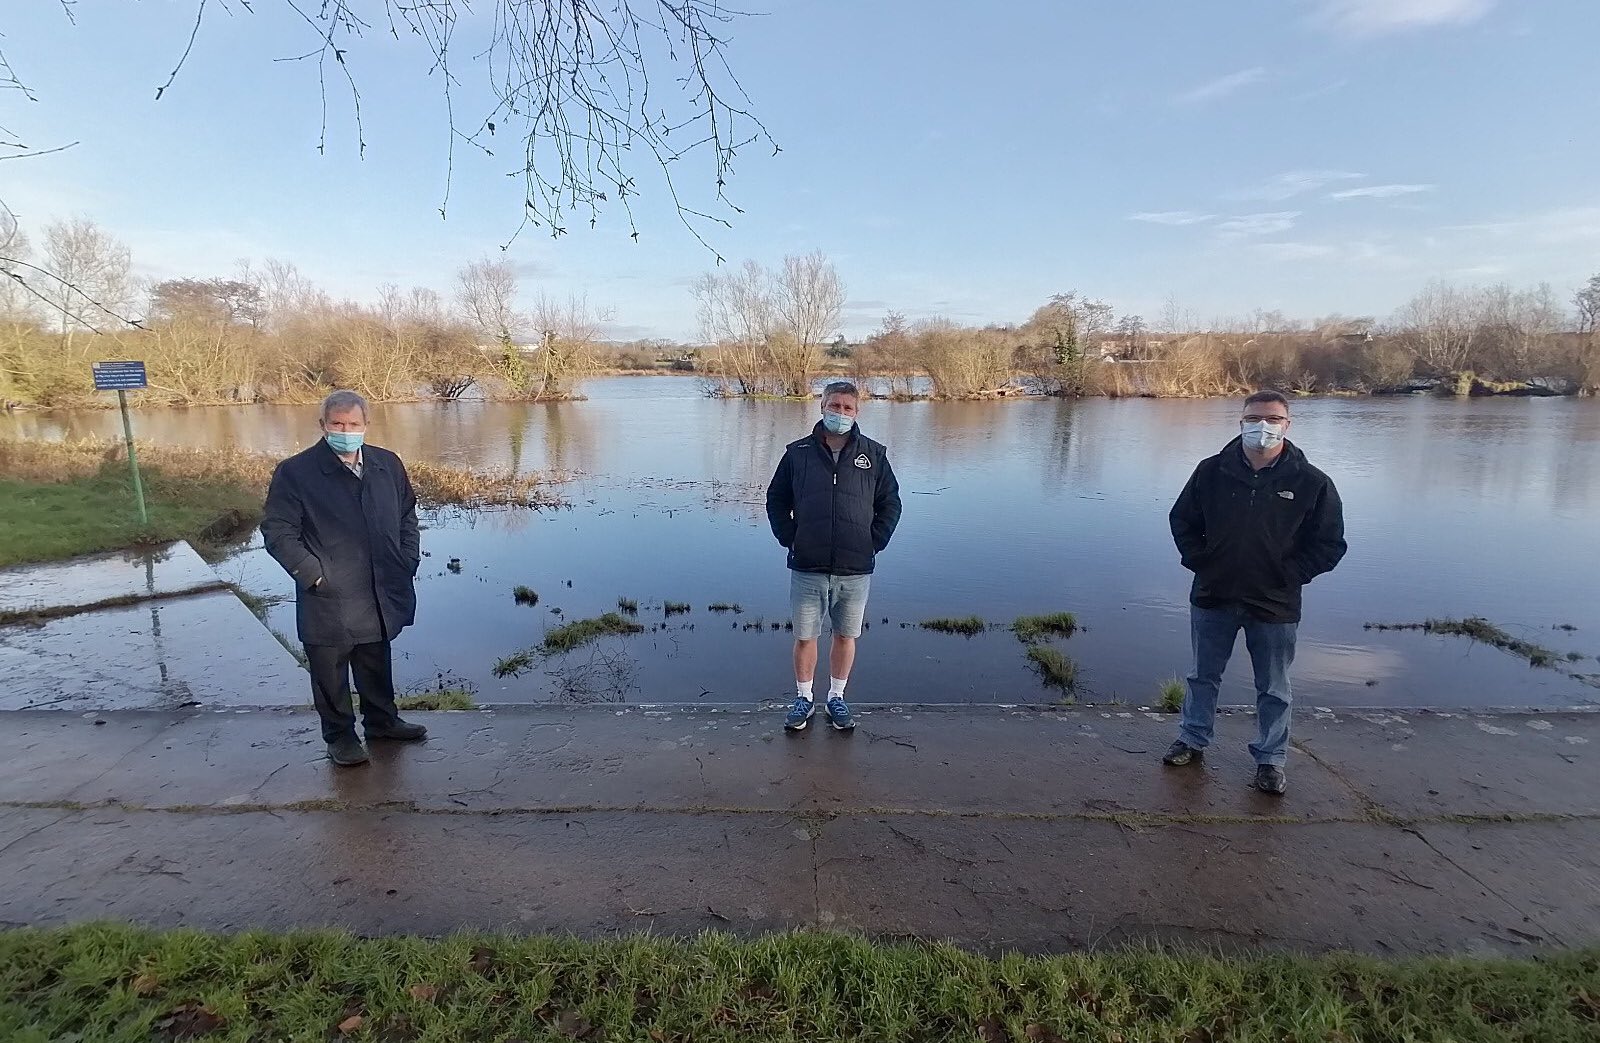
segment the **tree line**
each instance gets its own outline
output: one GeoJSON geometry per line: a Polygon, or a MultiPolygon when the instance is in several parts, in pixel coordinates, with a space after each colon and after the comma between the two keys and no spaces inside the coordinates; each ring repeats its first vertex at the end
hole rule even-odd
{"type": "Polygon", "coordinates": [[[0,228],[5,257],[37,260],[60,278],[30,283],[16,263],[0,272],[0,399],[43,406],[103,404],[93,393],[90,364],[98,360],[144,359],[151,387],[137,396],[145,403],[180,405],[316,401],[334,387],[356,389],[373,400],[456,399],[472,391],[484,397],[528,401],[558,400],[573,395],[578,381],[605,363],[602,332],[606,317],[581,297],[559,298],[537,293],[528,307],[521,306],[521,278],[510,260],[472,262],[459,269],[451,299],[427,287],[382,286],[373,304],[335,299],[288,262],[271,260],[224,277],[170,279],[143,285],[133,277],[129,249],[89,220],[79,219],[49,224],[37,249],[14,222],[0,228]]]}
{"type": "Polygon", "coordinates": [[[1600,274],[1564,301],[1549,287],[1428,285],[1386,320],[1335,315],[1303,323],[1272,311],[1204,324],[1171,302],[1154,324],[1077,291],[1054,295],[1020,323],[972,326],[937,317],[912,321],[892,311],[873,334],[853,347],[840,338],[847,296],[844,280],[823,253],[787,257],[771,268],[753,260],[704,274],[693,286],[702,343],[693,348],[652,341],[620,346],[604,341],[605,316],[581,297],[558,299],[539,293],[523,308],[521,277],[510,260],[479,260],[459,268],[450,298],[426,287],[381,286],[376,303],[336,300],[287,262],[270,260],[223,277],[136,281],[127,247],[88,219],[49,224],[36,248],[16,222],[0,223],[0,254],[14,260],[0,270],[0,400],[43,406],[105,404],[92,390],[90,362],[122,358],[144,359],[151,380],[145,403],[181,405],[315,401],[335,387],[354,388],[376,401],[473,397],[545,402],[574,396],[582,379],[605,370],[695,369],[718,396],[803,396],[826,374],[851,375],[892,396],[961,399],[1024,394],[1064,397],[1095,395],[1207,396],[1271,386],[1306,393],[1399,391],[1430,387],[1461,394],[1510,391],[1591,394],[1600,391],[1600,274]],[[66,278],[42,283],[27,281],[28,258],[66,278]]]}

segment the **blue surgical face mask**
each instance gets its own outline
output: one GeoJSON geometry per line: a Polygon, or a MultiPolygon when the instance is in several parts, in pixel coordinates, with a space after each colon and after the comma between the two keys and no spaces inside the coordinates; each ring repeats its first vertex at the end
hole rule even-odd
{"type": "Polygon", "coordinates": [[[364,441],[364,432],[345,432],[329,431],[324,433],[326,441],[335,452],[343,454],[355,453],[362,448],[364,441]]]}
{"type": "Polygon", "coordinates": [[[1284,425],[1269,423],[1265,421],[1244,422],[1241,428],[1244,445],[1253,450],[1264,451],[1273,449],[1283,442],[1284,425]]]}
{"type": "Polygon", "coordinates": [[[841,413],[826,410],[823,414],[823,424],[830,433],[837,435],[843,435],[849,433],[854,424],[854,419],[841,413]]]}

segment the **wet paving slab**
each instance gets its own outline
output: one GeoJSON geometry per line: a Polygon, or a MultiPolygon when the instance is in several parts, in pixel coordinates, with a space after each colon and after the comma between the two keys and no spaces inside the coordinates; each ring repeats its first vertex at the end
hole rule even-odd
{"type": "Polygon", "coordinates": [[[217,574],[188,543],[180,542],[158,548],[89,556],[66,561],[0,569],[0,612],[87,605],[116,598],[167,596],[218,585],[217,574]]]}
{"type": "Polygon", "coordinates": [[[174,709],[186,706],[288,706],[309,702],[309,682],[293,657],[230,591],[215,591],[52,619],[39,625],[0,626],[0,710],[45,708],[78,712],[124,709],[174,709]]]}
{"type": "Polygon", "coordinates": [[[330,925],[368,933],[460,930],[690,933],[712,927],[747,933],[801,926],[944,938],[981,949],[1049,952],[1144,940],[1317,951],[1342,947],[1377,953],[1519,952],[1600,942],[1600,775],[1571,735],[1600,742],[1600,714],[1308,719],[1290,763],[1291,793],[1276,802],[1246,789],[1251,715],[1225,714],[1204,767],[1166,771],[1155,763],[1173,720],[1113,711],[870,711],[856,734],[781,735],[774,714],[592,708],[420,714],[433,733],[423,745],[375,744],[370,766],[344,771],[327,764],[313,714],[292,711],[1,715],[0,856],[0,922],[61,923],[108,916],[155,924],[222,928],[330,925]],[[1494,762],[1514,784],[1498,804],[1461,787],[1421,802],[1418,779],[1395,762],[1447,778],[1452,765],[1494,762]]]}
{"type": "Polygon", "coordinates": [[[1318,763],[1335,771],[1391,814],[1405,819],[1450,815],[1600,815],[1600,714],[1589,712],[1560,713],[1342,712],[1302,715],[1296,722],[1295,745],[1318,763]]]}

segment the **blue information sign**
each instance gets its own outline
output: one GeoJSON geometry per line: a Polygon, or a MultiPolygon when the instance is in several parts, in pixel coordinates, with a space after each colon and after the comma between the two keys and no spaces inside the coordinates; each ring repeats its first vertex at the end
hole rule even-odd
{"type": "Polygon", "coordinates": [[[124,390],[141,389],[147,387],[145,362],[139,361],[117,361],[115,362],[97,362],[92,364],[93,379],[96,390],[124,390]]]}

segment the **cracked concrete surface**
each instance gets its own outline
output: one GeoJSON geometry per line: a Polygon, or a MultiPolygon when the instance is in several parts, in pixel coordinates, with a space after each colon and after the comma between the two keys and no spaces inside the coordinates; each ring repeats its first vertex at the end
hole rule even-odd
{"type": "Polygon", "coordinates": [[[1348,948],[1380,953],[1515,951],[1600,942],[1600,714],[1310,714],[1298,724],[1289,795],[1278,801],[1248,789],[1250,715],[1224,714],[1217,744],[1202,766],[1172,771],[1156,763],[1176,723],[1156,715],[984,708],[862,711],[858,734],[781,734],[774,713],[605,708],[425,714],[433,737],[421,746],[375,745],[370,766],[338,771],[324,759],[314,716],[300,711],[0,715],[0,840],[0,922],[50,924],[104,917],[215,928],[335,925],[364,933],[445,932],[465,927],[520,931],[760,931],[804,925],[947,939],[985,950],[1057,951],[1146,939],[1305,950],[1348,948]]]}

